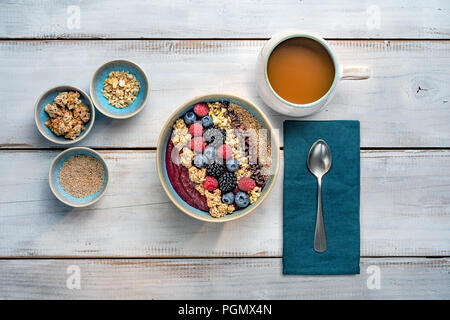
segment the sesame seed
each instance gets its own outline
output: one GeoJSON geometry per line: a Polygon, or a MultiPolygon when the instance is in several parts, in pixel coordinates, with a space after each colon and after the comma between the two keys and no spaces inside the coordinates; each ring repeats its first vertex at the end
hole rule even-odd
{"type": "Polygon", "coordinates": [[[73,155],[63,163],[58,175],[59,181],[64,190],[71,195],[78,198],[86,197],[99,191],[103,185],[104,179],[104,169],[99,160],[89,155],[73,155]]]}

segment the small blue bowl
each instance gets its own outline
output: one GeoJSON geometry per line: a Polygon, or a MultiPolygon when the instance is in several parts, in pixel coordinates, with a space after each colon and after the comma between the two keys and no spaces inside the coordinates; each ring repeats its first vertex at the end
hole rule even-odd
{"type": "Polygon", "coordinates": [[[74,207],[84,207],[92,204],[99,200],[104,194],[109,181],[109,172],[105,161],[99,153],[89,148],[83,147],[73,147],[61,152],[51,163],[49,174],[49,184],[52,191],[56,198],[65,204],[74,207]],[[64,162],[74,155],[89,155],[99,160],[103,166],[104,170],[104,181],[101,189],[94,194],[83,198],[79,198],[72,196],[65,191],[59,181],[59,172],[64,162]]]}
{"type": "Polygon", "coordinates": [[[91,80],[90,87],[90,94],[94,104],[98,111],[109,117],[116,119],[124,119],[132,117],[142,111],[146,104],[149,94],[149,81],[143,69],[133,62],[126,60],[115,60],[106,63],[99,68],[94,74],[91,80]],[[140,90],[135,100],[128,106],[121,109],[109,104],[107,99],[106,99],[101,91],[103,90],[104,81],[109,77],[109,73],[113,71],[126,71],[135,76],[140,83],[140,90]]]}
{"type": "Polygon", "coordinates": [[[72,144],[77,142],[85,138],[92,128],[94,123],[95,117],[95,111],[92,102],[90,98],[85,92],[78,88],[72,86],[65,85],[56,87],[50,89],[41,95],[38,99],[35,106],[35,121],[37,128],[42,135],[50,141],[57,144],[72,144]],[[44,108],[48,103],[52,103],[57,95],[64,91],[76,91],[80,93],[80,98],[83,103],[89,108],[91,116],[90,120],[85,124],[85,128],[77,138],[73,139],[67,139],[62,136],[58,136],[53,133],[50,129],[45,126],[45,122],[49,115],[45,112],[44,108]]]}

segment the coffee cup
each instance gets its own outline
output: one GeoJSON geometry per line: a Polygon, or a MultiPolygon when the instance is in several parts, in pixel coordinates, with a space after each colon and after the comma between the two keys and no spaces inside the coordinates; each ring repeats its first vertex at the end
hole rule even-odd
{"type": "Polygon", "coordinates": [[[290,116],[302,117],[310,115],[319,111],[330,101],[335,92],[339,80],[361,80],[370,78],[370,69],[366,66],[341,66],[329,44],[321,37],[311,34],[295,32],[276,34],[262,48],[258,56],[256,66],[256,82],[258,93],[266,104],[277,112],[290,116]]]}

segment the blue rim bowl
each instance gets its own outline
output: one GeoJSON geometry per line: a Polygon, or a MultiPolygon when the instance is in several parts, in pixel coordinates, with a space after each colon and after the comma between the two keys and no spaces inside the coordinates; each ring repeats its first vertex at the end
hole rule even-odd
{"type": "Polygon", "coordinates": [[[157,172],[163,188],[170,199],[181,211],[188,215],[201,221],[214,222],[225,222],[234,220],[241,218],[255,210],[267,197],[274,185],[279,171],[280,155],[278,140],[271,124],[269,120],[257,106],[247,100],[234,95],[220,94],[210,94],[197,97],[186,102],[171,115],[165,124],[160,135],[157,146],[157,172]],[[244,108],[252,114],[268,132],[271,142],[271,173],[261,193],[261,196],[253,203],[247,207],[239,210],[220,218],[214,218],[207,212],[194,208],[182,199],[174,189],[169,179],[166,166],[165,157],[167,148],[167,144],[172,132],[172,127],[176,120],[188,111],[191,110],[196,103],[205,102],[212,102],[214,101],[227,101],[232,102],[244,108]]]}
{"type": "Polygon", "coordinates": [[[98,201],[105,193],[109,180],[109,173],[107,165],[102,156],[97,152],[89,148],[83,147],[74,147],[66,150],[57,155],[51,164],[49,172],[49,181],[50,189],[58,200],[67,205],[73,207],[83,207],[88,206],[98,201]],[[65,161],[75,155],[89,155],[100,161],[104,169],[104,181],[101,189],[94,194],[83,198],[74,197],[67,193],[60,184],[58,176],[61,168],[65,161]]]}
{"type": "Polygon", "coordinates": [[[148,99],[150,89],[148,78],[142,68],[133,62],[121,59],[108,62],[102,65],[94,74],[91,80],[90,87],[90,94],[93,102],[98,111],[108,117],[116,119],[126,119],[134,116],[144,109],[148,99]],[[105,98],[102,93],[104,82],[112,71],[126,71],[135,76],[140,83],[140,89],[136,98],[130,105],[122,109],[114,107],[108,103],[108,99],[105,98]]]}
{"type": "Polygon", "coordinates": [[[45,138],[54,143],[67,145],[76,143],[85,138],[91,130],[94,124],[95,118],[95,111],[90,97],[82,90],[76,87],[67,85],[62,85],[50,89],[43,93],[38,99],[35,106],[35,122],[38,130],[45,138]],[[45,126],[45,122],[49,115],[45,112],[44,108],[48,103],[52,103],[57,95],[64,91],[76,91],[80,93],[80,99],[90,110],[91,117],[84,129],[78,137],[74,139],[67,139],[62,136],[58,136],[45,126]]]}

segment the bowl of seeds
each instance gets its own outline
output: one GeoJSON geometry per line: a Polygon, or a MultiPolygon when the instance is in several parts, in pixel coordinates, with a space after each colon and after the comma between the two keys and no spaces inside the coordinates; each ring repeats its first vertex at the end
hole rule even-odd
{"type": "Polygon", "coordinates": [[[146,104],[149,94],[149,81],[145,73],[141,67],[131,61],[125,60],[116,60],[105,63],[94,74],[91,80],[90,87],[90,94],[94,104],[98,111],[109,117],[116,119],[124,119],[132,117],[142,111],[146,104]]]}
{"type": "Polygon", "coordinates": [[[65,204],[74,207],[84,207],[92,204],[99,200],[104,194],[108,185],[109,177],[108,168],[105,161],[99,153],[89,148],[81,147],[74,147],[61,152],[53,161],[50,167],[49,176],[49,183],[52,191],[56,198],[65,204]]]}
{"type": "Polygon", "coordinates": [[[39,97],[35,106],[35,123],[40,133],[51,142],[59,144],[73,144],[85,138],[92,128],[95,120],[95,111],[91,99],[85,92],[78,88],[71,86],[65,85],[52,88],[48,90],[39,97]]]}

